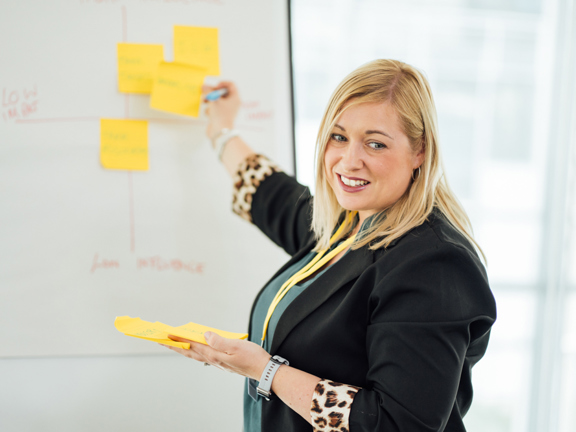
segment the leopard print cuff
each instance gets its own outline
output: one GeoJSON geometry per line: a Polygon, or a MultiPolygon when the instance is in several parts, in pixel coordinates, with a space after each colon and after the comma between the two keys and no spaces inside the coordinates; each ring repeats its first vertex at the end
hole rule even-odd
{"type": "Polygon", "coordinates": [[[252,222],[251,210],[253,195],[263,180],[276,172],[281,172],[282,170],[265,156],[258,154],[252,154],[241,163],[233,180],[234,184],[234,188],[232,208],[234,212],[247,221],[252,222]]]}
{"type": "Polygon", "coordinates": [[[321,380],[316,387],[312,398],[311,415],[312,423],[314,432],[349,432],[349,418],[352,403],[356,394],[361,389],[358,387],[326,380],[321,380]]]}

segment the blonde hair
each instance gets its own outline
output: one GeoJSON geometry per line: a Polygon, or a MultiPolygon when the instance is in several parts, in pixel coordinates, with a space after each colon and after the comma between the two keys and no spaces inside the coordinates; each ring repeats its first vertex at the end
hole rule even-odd
{"type": "MultiPolygon", "coordinates": [[[[333,93],[321,122],[316,144],[316,190],[314,198],[312,226],[318,243],[315,251],[328,247],[331,235],[343,212],[350,213],[340,206],[325,174],[324,160],[326,148],[336,121],[345,109],[352,105],[369,102],[388,102],[394,109],[415,153],[424,151],[424,159],[409,187],[399,200],[376,216],[370,228],[358,237],[351,248],[356,249],[368,244],[371,249],[385,248],[412,229],[424,223],[434,208],[438,209],[457,230],[476,247],[485,260],[485,256],[474,238],[468,216],[449,186],[445,176],[438,141],[436,109],[430,87],[424,75],[412,66],[396,60],[383,59],[370,62],[353,71],[340,84],[333,93]]],[[[342,237],[352,230],[352,223],[348,229],[344,229],[342,237]]]]}

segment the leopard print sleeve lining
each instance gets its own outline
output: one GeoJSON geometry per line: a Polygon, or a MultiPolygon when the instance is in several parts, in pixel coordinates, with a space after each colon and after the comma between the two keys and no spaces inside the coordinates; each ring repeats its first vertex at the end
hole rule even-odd
{"type": "Polygon", "coordinates": [[[281,172],[282,170],[265,156],[258,154],[252,154],[245,159],[240,165],[233,179],[234,187],[232,208],[234,212],[247,221],[252,222],[251,209],[253,196],[259,186],[264,179],[276,172],[281,172]]]}
{"type": "Polygon", "coordinates": [[[334,382],[327,380],[321,380],[316,387],[312,398],[311,415],[312,423],[314,432],[349,432],[349,418],[352,403],[356,394],[361,389],[358,387],[334,382]]]}

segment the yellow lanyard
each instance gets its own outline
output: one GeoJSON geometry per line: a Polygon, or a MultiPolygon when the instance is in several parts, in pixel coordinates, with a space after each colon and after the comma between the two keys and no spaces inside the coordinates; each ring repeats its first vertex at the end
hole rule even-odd
{"type": "MultiPolygon", "coordinates": [[[[317,253],[313,260],[287,280],[282,286],[275,296],[268,310],[263,327],[261,346],[263,346],[271,316],[279,303],[292,287],[302,280],[310,276],[321,268],[333,258],[353,243],[356,236],[355,234],[346,240],[325,256],[327,249],[321,251],[317,253]]],[[[357,212],[350,212],[347,218],[338,229],[330,240],[330,247],[336,238],[338,238],[343,230],[355,216],[357,212]]]]}

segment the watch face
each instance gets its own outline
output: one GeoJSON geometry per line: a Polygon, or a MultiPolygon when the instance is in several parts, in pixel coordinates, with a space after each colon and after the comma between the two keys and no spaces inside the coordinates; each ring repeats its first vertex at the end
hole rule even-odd
{"type": "Polygon", "coordinates": [[[280,356],[276,355],[272,357],[271,360],[278,364],[283,364],[287,365],[290,363],[285,359],[280,356]]]}

